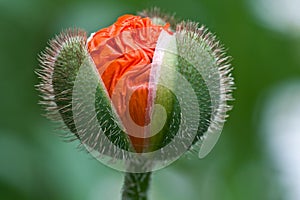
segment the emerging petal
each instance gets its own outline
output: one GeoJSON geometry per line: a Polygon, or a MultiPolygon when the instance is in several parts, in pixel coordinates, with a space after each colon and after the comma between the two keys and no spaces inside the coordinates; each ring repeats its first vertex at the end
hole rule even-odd
{"type": "Polygon", "coordinates": [[[153,92],[149,85],[149,81],[152,61],[158,38],[162,30],[168,30],[169,24],[163,26],[153,24],[150,18],[142,18],[138,16],[128,15],[124,15],[117,20],[112,26],[102,29],[90,37],[88,44],[88,50],[95,64],[108,93],[127,133],[130,137],[133,145],[138,152],[142,152],[148,144],[146,139],[149,135],[149,130],[147,127],[150,121],[150,112],[153,102],[149,102],[149,94],[153,92]],[[142,127],[136,129],[136,125],[142,127]]]}

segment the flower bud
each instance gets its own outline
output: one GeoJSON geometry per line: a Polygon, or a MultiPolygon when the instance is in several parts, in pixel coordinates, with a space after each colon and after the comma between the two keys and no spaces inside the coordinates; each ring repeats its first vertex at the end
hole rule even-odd
{"type": "Polygon", "coordinates": [[[80,140],[86,149],[102,161],[109,165],[105,160],[110,158],[117,162],[127,161],[122,167],[112,166],[115,168],[132,172],[141,172],[154,170],[162,167],[174,161],[187,151],[193,148],[199,149],[199,156],[203,157],[209,152],[216,142],[219,136],[225,120],[227,111],[232,108],[226,102],[232,99],[231,95],[233,83],[233,79],[230,74],[231,68],[223,49],[213,35],[204,28],[193,22],[177,22],[173,17],[161,15],[158,9],[140,12],[140,16],[128,15],[121,16],[114,24],[93,34],[88,38],[83,30],[71,29],[63,32],[51,41],[49,46],[41,56],[41,68],[38,72],[41,82],[38,87],[42,95],[42,103],[50,115],[60,118],[76,138],[80,140]]]}

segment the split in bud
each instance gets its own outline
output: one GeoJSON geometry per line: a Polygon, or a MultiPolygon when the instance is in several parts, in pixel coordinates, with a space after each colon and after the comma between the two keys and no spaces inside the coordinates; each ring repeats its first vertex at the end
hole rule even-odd
{"type": "Polygon", "coordinates": [[[140,172],[151,171],[162,167],[174,161],[184,153],[192,148],[198,147],[200,157],[204,157],[211,149],[217,141],[226,117],[226,112],[232,108],[227,103],[231,98],[233,82],[230,65],[215,37],[203,27],[199,27],[197,23],[189,22],[176,23],[173,17],[165,16],[160,13],[158,9],[140,12],[140,16],[128,15],[121,16],[112,26],[100,30],[93,34],[87,40],[86,33],[82,30],[68,30],[62,33],[50,42],[50,46],[41,56],[41,69],[37,72],[42,81],[38,86],[43,98],[42,103],[51,116],[59,117],[73,134],[78,138],[85,147],[102,161],[111,158],[117,162],[126,160],[122,167],[112,166],[115,168],[132,172],[140,172]]]}

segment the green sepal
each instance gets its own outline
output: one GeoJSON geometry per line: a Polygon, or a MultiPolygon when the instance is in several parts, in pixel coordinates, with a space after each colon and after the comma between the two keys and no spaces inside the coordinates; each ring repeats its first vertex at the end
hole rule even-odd
{"type": "Polygon", "coordinates": [[[72,95],[74,84],[78,71],[84,60],[86,58],[85,47],[86,36],[84,31],[75,31],[69,30],[64,33],[61,33],[57,38],[53,40],[50,44],[54,51],[57,51],[55,60],[53,64],[52,86],[54,91],[54,101],[57,106],[57,110],[59,113],[63,121],[68,128],[73,133],[78,137],[76,127],[73,119],[72,104],[72,95]],[[58,49],[52,46],[56,43],[58,47],[58,49]]]}
{"type": "MultiPolygon", "coordinates": [[[[211,98],[209,92],[209,90],[202,76],[196,68],[190,63],[187,60],[180,56],[178,56],[178,65],[176,66],[176,70],[181,74],[183,75],[185,79],[189,82],[194,91],[197,98],[197,102],[198,108],[194,108],[199,110],[199,123],[197,133],[194,139],[192,144],[195,144],[208,129],[210,125],[210,121],[212,113],[212,109],[211,98]]],[[[182,47],[178,45],[177,48],[178,48],[180,52],[182,47]]],[[[187,98],[189,97],[184,97],[187,98]]]]}
{"type": "Polygon", "coordinates": [[[42,101],[48,111],[56,112],[69,130],[85,145],[95,150],[105,154],[110,154],[110,152],[106,151],[102,144],[104,138],[99,137],[99,127],[103,133],[114,146],[125,150],[129,150],[131,145],[127,136],[117,119],[106,91],[100,79],[95,66],[87,50],[86,42],[87,40],[85,31],[79,30],[68,30],[63,32],[50,42],[50,46],[41,57],[41,63],[42,69],[38,73],[41,79],[41,84],[38,86],[40,91],[43,92],[42,101]],[[84,98],[79,98],[75,96],[78,91],[81,96],[88,98],[90,94],[94,97],[92,105],[85,105],[84,98]],[[96,113],[87,113],[92,107],[96,113]],[[98,123],[90,124],[95,117],[98,123]],[[74,105],[78,105],[75,109],[74,105]],[[90,90],[94,87],[93,91],[90,90]]]}

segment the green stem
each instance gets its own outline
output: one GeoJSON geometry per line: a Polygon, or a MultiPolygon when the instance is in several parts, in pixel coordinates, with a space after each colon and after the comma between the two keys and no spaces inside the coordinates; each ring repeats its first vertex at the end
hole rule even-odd
{"type": "Polygon", "coordinates": [[[147,200],[147,192],[149,188],[149,185],[151,177],[151,172],[147,172],[149,173],[125,173],[124,183],[122,195],[122,200],[147,200]]]}

